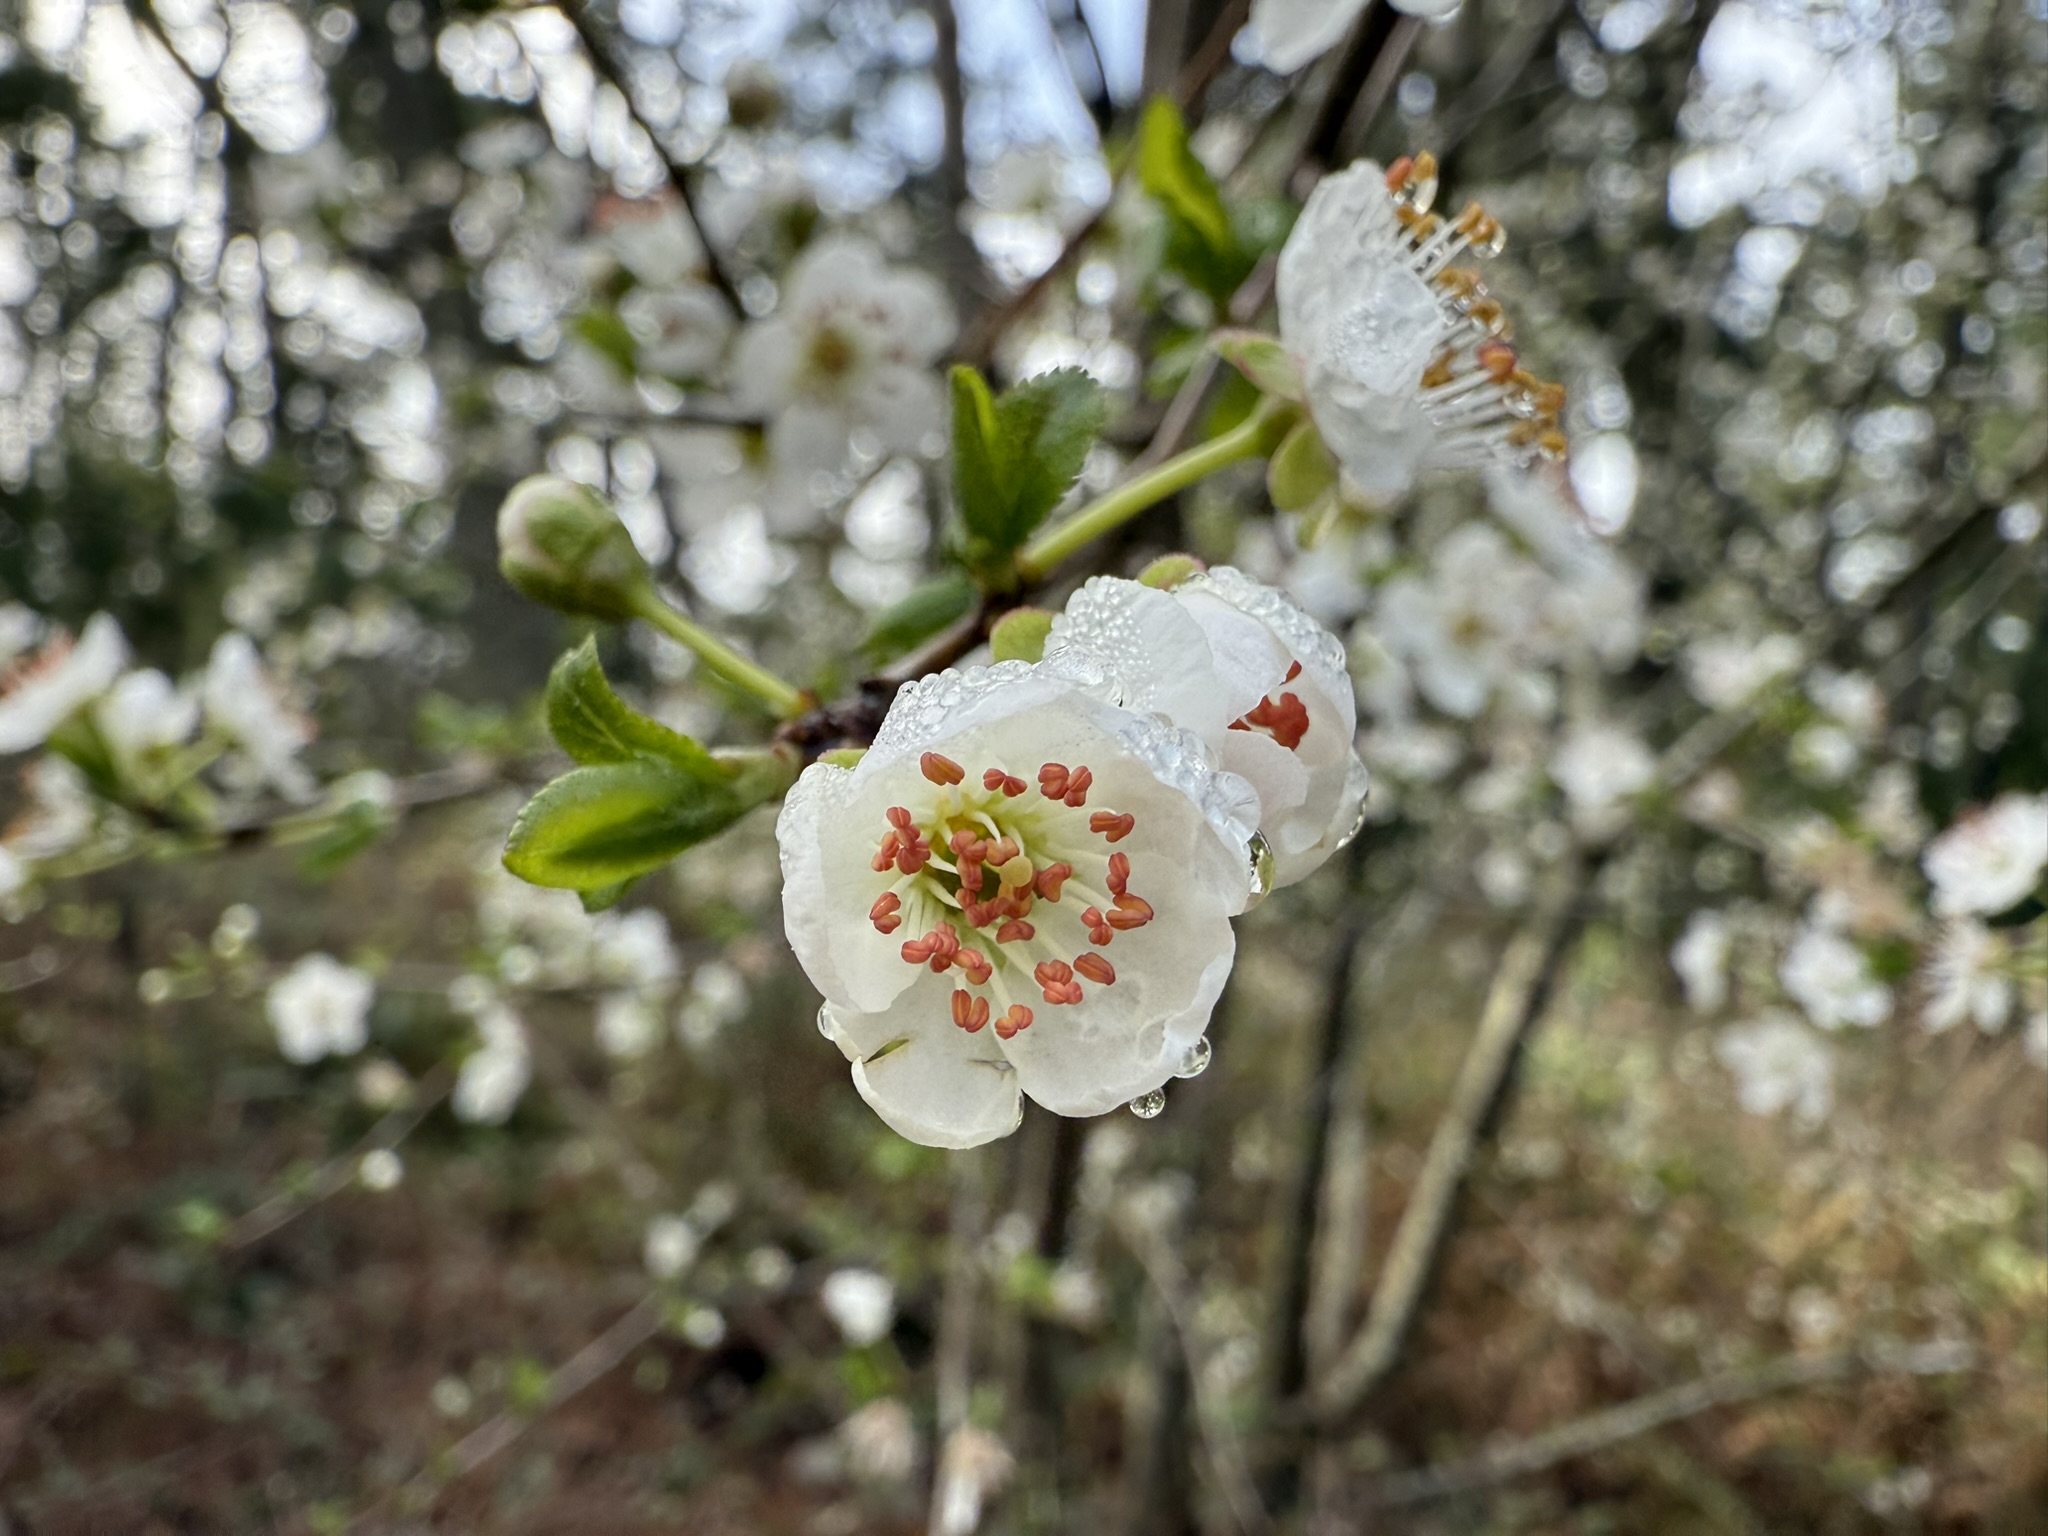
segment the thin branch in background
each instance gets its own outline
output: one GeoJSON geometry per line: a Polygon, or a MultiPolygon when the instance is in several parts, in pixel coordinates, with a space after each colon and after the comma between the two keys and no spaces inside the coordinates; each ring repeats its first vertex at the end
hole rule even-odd
{"type": "MultiPolygon", "coordinates": [[[[951,1170],[953,1181],[942,1294],[933,1364],[937,1446],[942,1448],[952,1434],[967,1424],[972,1393],[975,1334],[982,1245],[988,1220],[987,1155],[983,1148],[955,1154],[951,1170]]],[[[932,1529],[939,1525],[943,1483],[936,1475],[939,1457],[934,1458],[932,1529]]]]}
{"type": "Polygon", "coordinates": [[[574,27],[598,75],[618,93],[632,121],[644,133],[663,166],[668,181],[705,257],[710,282],[740,316],[746,312],[735,280],[709,238],[684,167],[671,154],[654,126],[646,119],[635,100],[624,71],[609,42],[595,23],[587,0],[574,0],[562,8],[574,27]]]}
{"type": "Polygon", "coordinates": [[[1397,1365],[1448,1235],[1462,1185],[1526,1036],[1546,1004],[1562,956],[1583,918],[1577,906],[1589,872],[1576,861],[1553,876],[1524,927],[1511,941],[1494,976],[1475,1034],[1376,1283],[1364,1326],[1332,1366],[1310,1389],[1308,1409],[1316,1423],[1340,1421],[1376,1390],[1397,1365]]]}
{"type": "Polygon", "coordinates": [[[1785,1356],[1754,1367],[1726,1371],[1633,1400],[1475,1456],[1381,1479],[1366,1490],[1363,1503],[1371,1509],[1402,1507],[1475,1492],[1545,1471],[1566,1461],[1607,1449],[1672,1423],[1713,1410],[1782,1393],[1847,1382],[1869,1375],[1940,1376],[1970,1371],[1975,1361],[1970,1347],[1959,1343],[1935,1343],[1810,1357],[1785,1356]]]}
{"type": "Polygon", "coordinates": [[[456,1074],[444,1063],[435,1067],[411,1087],[407,1100],[387,1113],[348,1151],[323,1163],[303,1189],[278,1194],[237,1219],[228,1230],[223,1244],[230,1251],[244,1249],[268,1237],[313,1208],[352,1186],[357,1181],[364,1157],[375,1151],[388,1151],[400,1145],[451,1092],[456,1074]]]}

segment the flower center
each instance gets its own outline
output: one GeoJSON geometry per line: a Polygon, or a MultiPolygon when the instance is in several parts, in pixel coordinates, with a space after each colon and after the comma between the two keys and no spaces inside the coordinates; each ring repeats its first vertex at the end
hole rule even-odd
{"type": "Polygon", "coordinates": [[[855,348],[835,326],[826,325],[820,328],[813,336],[809,349],[808,361],[811,370],[825,381],[837,381],[850,372],[855,361],[855,348]]]}
{"type": "Polygon", "coordinates": [[[1085,983],[1114,985],[1117,972],[1102,953],[1119,933],[1143,927],[1156,916],[1150,903],[1130,889],[1131,859],[1111,848],[1136,830],[1136,814],[1087,806],[1094,776],[1088,767],[1046,762],[1037,771],[1036,786],[996,765],[984,770],[975,789],[961,764],[929,751],[920,758],[921,773],[933,788],[921,810],[893,805],[870,867],[897,878],[873,901],[868,919],[886,937],[909,925],[899,952],[903,963],[961,975],[951,1002],[953,1023],[972,1034],[992,1023],[999,1038],[1010,1038],[1033,1023],[1034,1009],[1012,996],[1035,990],[1047,1006],[1082,1003],[1085,983]]]}

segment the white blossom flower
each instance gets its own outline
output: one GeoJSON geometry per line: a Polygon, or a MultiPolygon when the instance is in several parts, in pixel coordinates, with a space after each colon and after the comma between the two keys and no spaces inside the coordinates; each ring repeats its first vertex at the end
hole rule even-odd
{"type": "Polygon", "coordinates": [[[104,612],[89,619],[75,641],[63,634],[48,641],[33,660],[11,668],[0,684],[0,754],[25,751],[43,744],[61,724],[112,686],[128,662],[128,645],[116,621],[104,612]]]}
{"type": "Polygon", "coordinates": [[[968,1424],[951,1433],[941,1453],[932,1527],[935,1536],[971,1536],[980,1528],[986,1502],[1002,1490],[1015,1472],[1015,1459],[995,1434],[968,1424]]]}
{"type": "Polygon", "coordinates": [[[1710,709],[1730,709],[1745,703],[1767,685],[1797,668],[1804,659],[1804,647],[1795,637],[1774,633],[1753,642],[1726,635],[1704,638],[1689,645],[1684,654],[1684,671],[1688,687],[1698,701],[1710,709]]]}
{"type": "MultiPolygon", "coordinates": [[[[1248,23],[1258,42],[1258,62],[1276,74],[1292,74],[1336,46],[1346,36],[1366,7],[1368,0],[1254,0],[1248,23]]],[[[1388,0],[1394,10],[1429,21],[1446,21],[1457,13],[1462,0],[1388,0]]]]}
{"type": "Polygon", "coordinates": [[[100,813],[100,802],[81,771],[73,762],[52,754],[29,765],[20,776],[29,803],[6,829],[6,846],[21,860],[32,862],[57,858],[83,845],[92,834],[100,813]]]}
{"type": "Polygon", "coordinates": [[[591,929],[592,969],[599,980],[611,985],[641,991],[662,991],[673,987],[680,975],[680,961],[663,914],[654,908],[638,908],[628,912],[605,912],[594,919],[591,929]]]}
{"type": "Polygon", "coordinates": [[[1934,887],[1932,905],[1936,915],[1997,914],[2014,906],[2036,890],[2048,861],[2048,794],[2031,795],[2009,792],[1988,805],[1967,811],[1927,845],[1921,867],[1934,887]]]}
{"type": "Polygon", "coordinates": [[[289,799],[303,801],[312,798],[316,787],[312,776],[296,756],[313,739],[312,721],[289,706],[249,636],[232,630],[220,637],[213,648],[202,682],[201,696],[207,723],[235,744],[248,787],[270,786],[289,799]]]}
{"type": "Polygon", "coordinates": [[[1922,1019],[1923,1026],[1931,1032],[1946,1032],[1967,1019],[1986,1034],[2001,1031],[2008,1021],[2015,999],[2015,985],[2004,969],[2008,956],[2006,941],[1977,920],[1966,918],[1946,923],[1926,965],[1929,998],[1922,1019]]]}
{"type": "Polygon", "coordinates": [[[636,288],[619,302],[619,318],[636,343],[635,360],[642,372],[685,380],[704,379],[718,368],[735,329],[730,310],[718,292],[699,283],[670,289],[636,288]]]}
{"type": "Polygon", "coordinates": [[[701,1247],[701,1236],[693,1223],[685,1216],[665,1214],[652,1218],[646,1228],[643,1247],[643,1263],[650,1275],[659,1280],[676,1280],[694,1263],[701,1247]]]}
{"type": "Polygon", "coordinates": [[[1417,690],[1436,708],[1459,719],[1475,719],[1495,694],[1504,690],[1536,653],[1536,639],[1549,583],[1539,568],[1514,552],[1496,528],[1470,522],[1453,531],[1436,549],[1426,574],[1398,574],[1382,589],[1374,618],[1378,639],[1406,664],[1417,690]]]}
{"type": "Polygon", "coordinates": [[[861,237],[833,234],[809,246],[789,269],[779,311],[747,328],[737,346],[733,369],[741,406],[772,416],[771,441],[778,461],[833,470],[845,459],[849,434],[858,428],[872,434],[880,451],[911,450],[943,424],[943,393],[930,368],[954,338],[954,312],[943,288],[922,270],[890,268],[877,248],[861,237]]]}
{"type": "Polygon", "coordinates": [[[1723,1029],[1714,1048],[1724,1067],[1736,1078],[1738,1099],[1743,1109],[1751,1114],[1772,1115],[1790,1107],[1801,1122],[1811,1125],[1823,1120],[1832,1104],[1833,1059],[1826,1044],[1788,1013],[1773,1013],[1760,1020],[1723,1029]]]}
{"type": "Polygon", "coordinates": [[[1399,496],[1427,469],[1528,461],[1541,454],[1560,455],[1565,444],[1557,426],[1563,391],[1525,373],[1505,338],[1507,317],[1473,271],[1451,265],[1465,250],[1493,254],[1505,240],[1499,224],[1474,204],[1448,223],[1427,212],[1436,184],[1433,160],[1421,156],[1384,170],[1367,160],[1323,179],[1312,194],[1278,258],[1277,287],[1282,342],[1300,363],[1314,423],[1358,494],[1378,500],[1399,496]]]}
{"type": "Polygon", "coordinates": [[[835,1432],[849,1472],[858,1482],[892,1484],[906,1482],[917,1467],[918,1441],[913,1418],[908,1408],[898,1399],[885,1397],[869,1402],[842,1421],[835,1432]]]}
{"type": "Polygon", "coordinates": [[[786,938],[826,1001],[818,1022],[851,1062],[857,1090],[894,1130],[926,1145],[966,1148],[1012,1132],[1021,1118],[1020,1091],[1061,1115],[1099,1115],[1165,1083],[1200,1037],[1235,955],[1230,919],[1248,904],[1257,796],[1241,777],[1221,770],[1198,737],[1117,705],[1103,676],[1073,658],[942,673],[901,688],[872,746],[854,769],[814,763],[788,795],[778,822],[786,938]]]}
{"type": "Polygon", "coordinates": [[[157,669],[141,669],[122,675],[94,707],[94,722],[118,765],[130,775],[155,755],[189,740],[198,726],[200,701],[188,690],[181,689],[157,669]]]}
{"type": "Polygon", "coordinates": [[[1872,1028],[1890,1016],[1893,1000],[1890,988],[1872,974],[1868,957],[1855,943],[1828,924],[1811,918],[1795,939],[1780,964],[1779,978],[1787,993],[1819,1028],[1833,1030],[1845,1025],[1872,1028]]]}
{"type": "Polygon", "coordinates": [[[636,992],[612,992],[601,997],[598,1002],[593,1033],[600,1047],[616,1060],[636,1060],[652,1049],[662,1033],[662,1018],[659,1009],[650,999],[636,992]]]}
{"type": "Polygon", "coordinates": [[[1550,775],[1569,800],[1576,817],[1597,819],[1627,798],[1645,790],[1655,779],[1656,759],[1638,735],[1622,727],[1603,722],[1585,722],[1574,726],[1551,759],[1550,775]]]}
{"type": "Polygon", "coordinates": [[[1683,985],[1688,1007],[1697,1013],[1710,1014],[1719,1010],[1727,1000],[1731,931],[1725,914],[1704,908],[1694,913],[1670,953],[1671,962],[1683,985]]]}
{"type": "Polygon", "coordinates": [[[462,1060],[450,1104],[457,1117],[467,1123],[498,1124],[508,1119],[531,1081],[531,1052],[522,1023],[503,1003],[489,1002],[480,1010],[476,1022],[482,1045],[462,1060]]]}
{"type": "Polygon", "coordinates": [[[895,1317],[895,1294],[892,1282],[883,1274],[864,1268],[847,1268],[835,1271],[825,1279],[820,1292],[820,1303],[848,1344],[859,1349],[875,1343],[889,1332],[895,1317]]]}
{"type": "Polygon", "coordinates": [[[361,1050],[368,1041],[368,1017],[376,986],[369,974],[321,952],[304,956],[268,989],[265,1009],[282,1054],[288,1061],[304,1066],[329,1055],[346,1056],[361,1050]]]}
{"type": "Polygon", "coordinates": [[[0,844],[0,904],[6,903],[23,891],[29,883],[31,873],[26,862],[4,844],[0,844]]]}
{"type": "Polygon", "coordinates": [[[1273,857],[1272,883],[1282,887],[1309,875],[1356,833],[1367,786],[1367,773],[1353,746],[1357,706],[1342,644],[1287,596],[1224,565],[1192,577],[1169,592],[1109,576],[1089,579],[1052,623],[1048,653],[1084,653],[1108,675],[1117,704],[1154,715],[1203,739],[1224,768],[1249,782],[1260,798],[1259,829],[1273,857]]]}

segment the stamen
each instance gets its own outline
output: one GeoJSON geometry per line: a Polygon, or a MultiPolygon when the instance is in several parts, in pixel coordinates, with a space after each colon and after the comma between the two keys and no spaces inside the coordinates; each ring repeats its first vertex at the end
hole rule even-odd
{"type": "Polygon", "coordinates": [[[1041,987],[1044,1000],[1051,1004],[1076,1004],[1083,1000],[1082,986],[1073,980],[1073,969],[1061,961],[1047,961],[1039,964],[1034,971],[1034,978],[1041,987]]]}
{"type": "Polygon", "coordinates": [[[1059,862],[1039,871],[1033,882],[1034,889],[1041,898],[1052,903],[1058,903],[1063,882],[1074,874],[1071,865],[1065,862],[1059,862]]]}
{"type": "Polygon", "coordinates": [[[901,926],[902,920],[899,911],[901,904],[900,898],[894,891],[882,893],[871,907],[869,915],[870,920],[878,932],[886,936],[901,926]]]}
{"type": "Polygon", "coordinates": [[[1153,920],[1155,913],[1151,905],[1141,897],[1130,894],[1116,896],[1114,910],[1106,915],[1106,921],[1111,928],[1117,931],[1127,931],[1141,927],[1153,920]]]}
{"type": "Polygon", "coordinates": [[[1296,694],[1282,693],[1277,701],[1269,696],[1253,710],[1229,727],[1235,730],[1263,729],[1283,747],[1295,751],[1309,728],[1310,720],[1307,710],[1296,694]]]}
{"type": "Polygon", "coordinates": [[[1108,862],[1107,881],[1108,888],[1113,897],[1125,894],[1131,867],[1129,856],[1119,852],[1111,855],[1108,862]]]}
{"type": "Polygon", "coordinates": [[[1062,799],[1067,793],[1071,773],[1066,766],[1056,763],[1045,763],[1040,769],[1038,779],[1042,794],[1051,799],[1062,799]]]}
{"type": "Polygon", "coordinates": [[[893,806],[886,809],[886,817],[891,825],[901,831],[908,831],[913,827],[914,821],[912,814],[906,807],[893,806]]]}
{"type": "Polygon", "coordinates": [[[1002,1039],[1009,1039],[1022,1030],[1029,1027],[1033,1020],[1032,1010],[1021,1004],[1012,1004],[1003,1017],[995,1021],[996,1034],[1002,1039]]]}
{"type": "Polygon", "coordinates": [[[928,751],[921,755],[920,768],[925,777],[932,782],[944,786],[958,785],[965,778],[965,770],[956,762],[940,754],[928,751]]]}
{"type": "Polygon", "coordinates": [[[1028,941],[1035,937],[1035,926],[1021,918],[1012,918],[1004,923],[997,931],[996,940],[999,944],[1020,941],[1028,941]]]}
{"type": "Polygon", "coordinates": [[[991,768],[985,771],[982,781],[985,789],[992,792],[999,791],[1007,797],[1014,798],[1024,793],[1028,787],[1023,779],[1007,774],[999,768],[991,768]]]}
{"type": "Polygon", "coordinates": [[[992,967],[980,951],[972,948],[961,948],[954,960],[967,974],[971,985],[986,985],[992,974],[992,967]]]}
{"type": "Polygon", "coordinates": [[[1114,932],[1105,920],[1099,908],[1091,906],[1084,910],[1081,920],[1088,933],[1089,941],[1098,946],[1107,946],[1113,940],[1114,932]]]}
{"type": "Polygon", "coordinates": [[[1093,781],[1092,771],[1083,766],[1075,769],[1061,798],[1068,807],[1078,809],[1085,805],[1087,792],[1093,781]]]}
{"type": "Polygon", "coordinates": [[[964,990],[956,990],[951,997],[951,1010],[953,1022],[969,1034],[977,1032],[989,1023],[990,1009],[986,998],[976,997],[964,990]]]}
{"type": "Polygon", "coordinates": [[[1104,836],[1107,841],[1114,844],[1130,834],[1136,824],[1134,814],[1100,811],[1091,815],[1089,823],[1090,831],[1104,836]]]}
{"type": "Polygon", "coordinates": [[[1074,970],[1088,979],[1101,985],[1110,985],[1116,981],[1116,973],[1111,964],[1098,954],[1086,953],[1076,957],[1073,963],[1074,970]]]}

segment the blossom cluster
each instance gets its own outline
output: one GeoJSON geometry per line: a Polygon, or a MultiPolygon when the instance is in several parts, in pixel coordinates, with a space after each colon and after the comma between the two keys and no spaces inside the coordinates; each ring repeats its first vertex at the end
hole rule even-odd
{"type": "Polygon", "coordinates": [[[1054,621],[1043,658],[945,672],[903,686],[871,746],[852,768],[821,761],[805,770],[779,815],[786,936],[824,1000],[819,1027],[847,1055],[858,1091],[898,1133],[931,1146],[970,1147],[1015,1130],[1025,1096],[1062,1115],[1097,1115],[1123,1104],[1155,1113],[1163,1083],[1207,1065],[1205,1026],[1235,958],[1231,920],[1268,889],[1304,878],[1349,840],[1359,824],[1367,777],[1353,747],[1355,708],[1340,643],[1284,595],[1226,567],[1196,575],[1169,591],[1107,576],[1090,579],[1054,621]]]}

